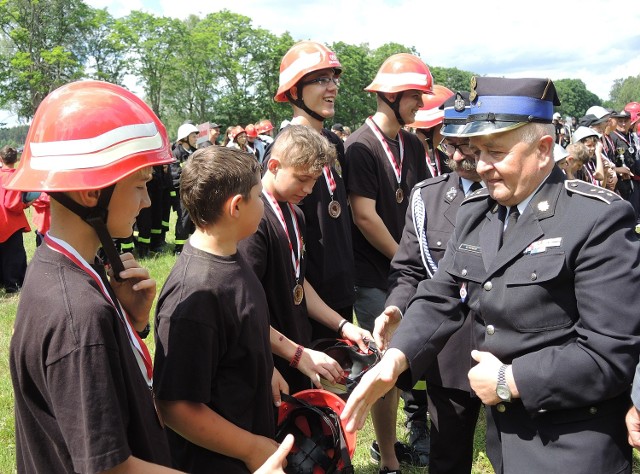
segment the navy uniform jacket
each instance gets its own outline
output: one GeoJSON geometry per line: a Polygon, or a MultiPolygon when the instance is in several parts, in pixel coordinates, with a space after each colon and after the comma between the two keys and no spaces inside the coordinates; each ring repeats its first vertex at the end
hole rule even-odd
{"type": "MultiPolygon", "coordinates": [[[[395,305],[404,313],[420,282],[433,276],[441,259],[444,255],[447,243],[454,231],[457,212],[464,198],[464,193],[457,173],[449,173],[420,182],[415,186],[410,198],[405,220],[405,225],[399,247],[391,263],[388,295],[385,306],[395,305]],[[414,222],[414,199],[421,199],[424,204],[424,219],[414,222]],[[425,229],[426,244],[416,233],[416,229],[425,229]]],[[[471,318],[460,330],[456,331],[437,357],[437,364],[433,364],[426,372],[427,382],[445,387],[471,391],[467,374],[474,363],[470,356],[471,348],[471,318]]]]}
{"type": "MultiPolygon", "coordinates": [[[[434,277],[421,283],[390,345],[406,354],[410,368],[398,380],[403,389],[410,387],[432,362],[449,337],[462,325],[469,309],[474,313],[475,348],[492,353],[504,363],[511,364],[521,399],[501,407],[504,415],[491,411],[498,418],[493,427],[499,431],[496,438],[487,437],[489,455],[507,444],[519,448],[540,447],[528,453],[522,450],[517,457],[537,460],[540,473],[554,461],[570,467],[569,472],[585,472],[583,463],[596,463],[590,472],[613,472],[598,466],[619,467],[629,460],[623,417],[627,406],[619,407],[613,417],[597,408],[604,401],[627,396],[640,350],[640,245],[633,229],[635,221],[631,206],[610,191],[574,180],[565,182],[563,173],[555,166],[552,173],[534,196],[516,224],[517,231],[502,248],[498,249],[503,224],[498,218],[496,202],[483,190],[475,192],[464,201],[459,210],[454,234],[434,277]],[[546,435],[541,427],[544,421],[553,424],[546,435]],[[566,447],[554,451],[556,441],[566,447]],[[584,454],[591,449],[598,457],[584,454]],[[521,421],[509,425],[517,415],[521,421]]],[[[519,464],[516,458],[507,461],[519,464]]]]}

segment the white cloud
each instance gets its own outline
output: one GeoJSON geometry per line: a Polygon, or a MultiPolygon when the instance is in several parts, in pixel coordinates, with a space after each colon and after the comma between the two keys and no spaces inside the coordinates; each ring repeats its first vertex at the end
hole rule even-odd
{"type": "Polygon", "coordinates": [[[88,0],[92,6],[107,6],[115,16],[122,16],[132,9],[143,9],[152,13],[181,18],[191,14],[203,15],[224,9],[250,17],[255,25],[279,35],[288,30],[295,39],[311,39],[328,43],[342,41],[352,44],[367,43],[374,48],[390,41],[416,47],[422,58],[432,66],[455,67],[485,75],[549,77],[553,79],[581,78],[590,90],[606,100],[614,79],[640,74],[640,61],[635,55],[640,39],[619,34],[622,25],[640,25],[640,10],[608,7],[598,0],[569,1],[541,0],[526,3],[500,0],[441,2],[418,0],[326,0],[322,2],[279,0],[265,1],[219,0],[210,3],[199,0],[134,0],[128,1],[88,0]]]}

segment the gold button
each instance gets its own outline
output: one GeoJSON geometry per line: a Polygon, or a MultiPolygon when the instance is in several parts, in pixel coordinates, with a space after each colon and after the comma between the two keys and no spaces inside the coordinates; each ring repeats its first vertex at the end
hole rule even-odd
{"type": "Polygon", "coordinates": [[[467,276],[468,272],[466,268],[462,270],[461,273],[462,276],[467,276]]]}
{"type": "Polygon", "coordinates": [[[593,415],[597,414],[598,410],[596,407],[590,407],[589,409],[589,413],[593,415]]]}
{"type": "Polygon", "coordinates": [[[484,290],[489,291],[492,289],[492,284],[490,280],[483,285],[484,290]]]}
{"type": "Polygon", "coordinates": [[[533,281],[537,280],[537,274],[534,272],[533,272],[530,277],[532,282],[533,281]]]}
{"type": "Polygon", "coordinates": [[[493,335],[495,332],[495,327],[492,325],[488,325],[486,328],[486,333],[489,335],[493,335]]]}
{"type": "Polygon", "coordinates": [[[506,408],[504,404],[503,403],[499,403],[496,407],[497,411],[501,413],[504,413],[506,410],[506,408]]]}

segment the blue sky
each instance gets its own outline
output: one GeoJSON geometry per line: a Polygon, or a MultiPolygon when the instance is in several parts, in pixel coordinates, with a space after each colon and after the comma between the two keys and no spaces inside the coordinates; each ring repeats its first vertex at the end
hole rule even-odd
{"type": "MultiPolygon", "coordinates": [[[[342,41],[353,44],[367,43],[374,48],[390,41],[415,47],[424,61],[431,66],[454,67],[484,75],[515,77],[548,77],[552,79],[578,78],[583,80],[589,90],[606,100],[614,80],[640,74],[640,9],[609,6],[601,0],[540,0],[527,2],[496,0],[462,0],[439,2],[431,0],[326,0],[322,1],[288,0],[252,1],[239,0],[84,0],[96,8],[106,8],[116,17],[124,16],[132,10],[142,10],[159,15],[184,18],[190,13],[201,15],[225,9],[251,17],[254,26],[264,28],[278,35],[287,30],[296,40],[310,39],[327,43],[342,41]]],[[[0,122],[4,114],[0,110],[0,122]]]]}

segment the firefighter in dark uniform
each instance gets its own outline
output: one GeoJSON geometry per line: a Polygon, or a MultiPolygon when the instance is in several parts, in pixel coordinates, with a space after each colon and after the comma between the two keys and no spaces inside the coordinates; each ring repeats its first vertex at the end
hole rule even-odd
{"type": "MultiPolygon", "coordinates": [[[[447,154],[447,168],[456,170],[418,183],[411,194],[403,234],[397,251],[391,263],[386,312],[404,312],[420,281],[433,276],[444,253],[448,242],[454,230],[457,211],[465,196],[481,188],[481,180],[475,169],[475,158],[469,146],[469,139],[457,137],[465,126],[469,110],[468,92],[459,92],[444,102],[444,121],[440,132],[444,138],[440,146],[447,154]]],[[[453,335],[438,356],[437,362],[426,371],[428,407],[431,423],[429,470],[430,474],[445,473],[471,473],[474,433],[481,402],[472,393],[467,375],[472,365],[469,331],[472,319],[468,318],[464,326],[453,335]]]]}
{"type": "Polygon", "coordinates": [[[640,292],[640,243],[633,229],[635,218],[631,205],[610,191],[575,180],[567,180],[553,161],[553,105],[560,105],[552,81],[544,79],[512,79],[484,77],[472,81],[470,117],[462,135],[468,136],[477,161],[477,171],[488,188],[472,193],[459,207],[454,234],[433,278],[422,281],[401,322],[387,319],[382,335],[396,331],[381,362],[368,372],[352,394],[342,415],[350,431],[362,426],[370,405],[396,382],[403,388],[422,375],[452,334],[461,327],[467,317],[473,317],[473,358],[479,363],[468,372],[471,388],[487,407],[487,453],[496,473],[631,473],[631,452],[623,419],[629,404],[629,391],[640,349],[640,292]]]}

